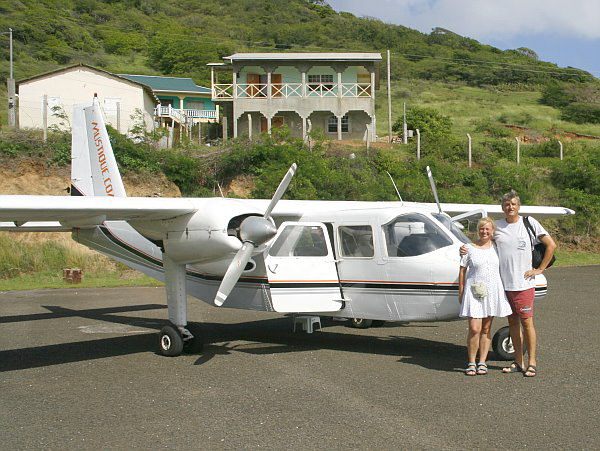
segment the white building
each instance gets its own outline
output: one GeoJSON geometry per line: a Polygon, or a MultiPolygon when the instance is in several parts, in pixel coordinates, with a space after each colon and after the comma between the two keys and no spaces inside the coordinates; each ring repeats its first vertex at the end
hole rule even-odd
{"type": "Polygon", "coordinates": [[[87,102],[92,103],[93,96],[97,95],[103,108],[107,123],[122,133],[127,133],[131,128],[144,122],[147,130],[151,131],[154,127],[155,107],[159,102],[151,88],[145,85],[91,66],[80,64],[38,75],[18,82],[18,118],[19,128],[43,128],[45,122],[47,127],[70,128],[73,105],[87,102]],[[59,117],[64,115],[67,119],[59,117]]]}

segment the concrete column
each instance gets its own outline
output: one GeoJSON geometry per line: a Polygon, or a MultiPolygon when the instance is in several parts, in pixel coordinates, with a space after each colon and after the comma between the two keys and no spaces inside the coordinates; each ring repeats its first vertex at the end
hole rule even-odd
{"type": "Polygon", "coordinates": [[[233,88],[232,86],[233,92],[233,98],[236,99],[238,98],[237,81],[237,73],[234,69],[232,76],[232,78],[233,88]]]}
{"type": "Polygon", "coordinates": [[[234,115],[233,120],[233,137],[236,138],[238,137],[238,117],[237,119],[234,115]]]}
{"type": "Polygon", "coordinates": [[[303,141],[306,141],[307,137],[307,119],[306,117],[302,117],[302,137],[303,141]]]}
{"type": "Polygon", "coordinates": [[[266,117],[267,121],[267,130],[269,135],[271,135],[272,131],[272,118],[269,116],[266,117]]]}
{"type": "Polygon", "coordinates": [[[337,118],[337,130],[338,140],[342,141],[342,117],[344,116],[336,116],[337,118]]]}
{"type": "Polygon", "coordinates": [[[301,75],[302,89],[301,87],[302,96],[303,98],[307,97],[307,83],[306,85],[307,80],[307,76],[306,72],[302,72],[301,75]]]}
{"type": "MultiPolygon", "coordinates": [[[[267,98],[270,100],[272,98],[271,85],[271,77],[272,73],[270,69],[267,73],[267,98]]],[[[270,128],[268,129],[270,130],[270,128]]],[[[270,131],[269,132],[270,135],[270,131]]]]}
{"type": "Polygon", "coordinates": [[[222,128],[223,140],[224,142],[227,141],[228,135],[227,116],[223,116],[222,121],[222,128]]]}
{"type": "Polygon", "coordinates": [[[248,135],[250,142],[252,139],[252,134],[253,130],[252,123],[252,116],[249,112],[247,115],[248,123],[248,135]]]}
{"type": "Polygon", "coordinates": [[[337,94],[338,98],[342,98],[342,72],[338,71],[337,74],[337,86],[338,92],[337,94]]]}

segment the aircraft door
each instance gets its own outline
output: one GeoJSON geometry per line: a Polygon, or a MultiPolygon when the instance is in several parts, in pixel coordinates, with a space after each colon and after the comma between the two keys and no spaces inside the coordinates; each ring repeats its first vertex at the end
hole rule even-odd
{"type": "Polygon", "coordinates": [[[321,223],[307,222],[283,222],[266,254],[265,261],[274,311],[285,313],[324,312],[340,311],[343,304],[335,261],[330,240],[325,225],[321,223]]]}

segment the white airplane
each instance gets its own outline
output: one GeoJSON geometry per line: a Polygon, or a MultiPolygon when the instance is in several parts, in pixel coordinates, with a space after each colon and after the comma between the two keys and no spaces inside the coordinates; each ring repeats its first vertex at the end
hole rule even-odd
{"type": "MultiPolygon", "coordinates": [[[[0,195],[0,222],[0,230],[21,231],[71,231],[74,240],[165,283],[170,324],[162,328],[159,335],[159,352],[169,357],[202,349],[201,333],[187,325],[187,294],[217,306],[284,313],[296,313],[351,319],[357,327],[367,327],[374,322],[393,321],[444,321],[457,319],[459,310],[458,295],[459,247],[468,240],[457,221],[476,220],[484,215],[503,217],[500,205],[440,204],[430,176],[437,205],[403,202],[295,201],[281,199],[296,170],[295,163],[288,171],[271,200],[220,198],[127,198],[106,130],[99,104],[96,98],[91,106],[75,108],[73,122],[71,196],[40,196],[0,195]]],[[[522,206],[521,214],[544,218],[575,214],[567,208],[522,206]]],[[[494,338],[494,351],[510,355],[508,332],[494,338]]],[[[537,280],[536,295],[543,296],[547,290],[546,279],[541,275],[537,280]]]]}

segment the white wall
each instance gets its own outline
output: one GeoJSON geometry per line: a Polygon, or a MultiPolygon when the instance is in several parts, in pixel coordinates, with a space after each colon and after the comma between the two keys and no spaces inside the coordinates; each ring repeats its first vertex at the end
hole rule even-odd
{"type": "Polygon", "coordinates": [[[120,133],[126,133],[134,123],[130,117],[134,114],[136,109],[140,109],[144,114],[148,130],[152,130],[154,103],[151,96],[141,87],[127,81],[113,78],[107,74],[84,67],[75,67],[67,71],[52,74],[29,81],[24,82],[19,85],[19,128],[43,128],[43,97],[47,94],[49,105],[47,127],[56,126],[63,129],[71,126],[73,105],[83,103],[91,103],[96,93],[105,113],[105,118],[110,125],[117,128],[117,119],[116,102],[120,107],[120,133]],[[53,106],[59,106],[68,116],[68,123],[56,117],[50,109],[53,106]]]}

